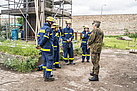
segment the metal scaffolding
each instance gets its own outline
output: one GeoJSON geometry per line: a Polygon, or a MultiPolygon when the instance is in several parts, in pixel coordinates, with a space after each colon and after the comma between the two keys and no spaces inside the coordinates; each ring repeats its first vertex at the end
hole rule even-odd
{"type": "MultiPolygon", "coordinates": [[[[59,25],[63,27],[64,19],[67,18],[72,19],[72,0],[18,0],[18,3],[17,0],[4,0],[8,2],[6,3],[8,4],[0,5],[1,8],[6,8],[6,10],[1,10],[1,15],[8,15],[9,25],[10,28],[10,18],[10,16],[14,16],[14,25],[16,21],[16,16],[22,16],[24,19],[24,35],[27,42],[28,40],[29,39],[36,39],[36,36],[40,27],[42,27],[45,21],[45,18],[48,16],[53,16],[58,22],[59,20],[59,25]]],[[[11,29],[9,29],[8,34],[9,39],[10,37],[10,33],[9,35],[10,30],[11,29]]]]}

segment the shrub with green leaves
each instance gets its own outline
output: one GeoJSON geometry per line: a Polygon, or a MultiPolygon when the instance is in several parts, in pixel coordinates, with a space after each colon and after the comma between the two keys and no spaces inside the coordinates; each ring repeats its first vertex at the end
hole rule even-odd
{"type": "Polygon", "coordinates": [[[2,37],[0,37],[0,42],[2,42],[6,40],[6,38],[2,37]]]}
{"type": "Polygon", "coordinates": [[[33,70],[34,68],[35,70],[35,63],[38,62],[39,56],[40,51],[35,48],[35,45],[31,45],[20,43],[19,41],[15,41],[7,40],[3,42],[1,42],[0,47],[0,52],[4,54],[4,56],[2,55],[1,54],[0,59],[2,59],[4,65],[7,67],[20,72],[29,72],[33,70]],[[8,56],[8,55],[12,55],[13,56],[8,56]],[[16,56],[18,57],[13,57],[16,56]]]}
{"type": "Polygon", "coordinates": [[[137,37],[137,32],[133,33],[130,33],[128,30],[127,28],[124,34],[126,36],[131,37],[129,38],[133,38],[137,37]]]}
{"type": "Polygon", "coordinates": [[[34,56],[36,57],[32,56],[33,57],[29,56],[30,57],[20,59],[16,58],[11,58],[6,55],[5,57],[4,55],[3,61],[4,65],[8,68],[10,68],[16,71],[21,72],[30,72],[34,70],[35,70],[36,66],[35,68],[35,63],[39,61],[38,60],[39,56],[34,56]]]}

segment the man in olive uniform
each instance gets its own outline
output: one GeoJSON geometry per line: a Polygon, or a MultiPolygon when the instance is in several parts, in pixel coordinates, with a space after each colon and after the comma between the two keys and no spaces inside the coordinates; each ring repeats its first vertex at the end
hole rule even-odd
{"type": "Polygon", "coordinates": [[[100,59],[100,55],[102,48],[104,34],[103,31],[98,27],[100,27],[100,23],[102,22],[98,21],[95,20],[92,24],[93,25],[93,29],[87,43],[88,45],[89,48],[90,46],[91,55],[91,59],[93,66],[93,72],[89,74],[94,77],[89,78],[89,81],[99,81],[98,75],[99,73],[99,67],[100,69],[99,63],[100,59]]]}

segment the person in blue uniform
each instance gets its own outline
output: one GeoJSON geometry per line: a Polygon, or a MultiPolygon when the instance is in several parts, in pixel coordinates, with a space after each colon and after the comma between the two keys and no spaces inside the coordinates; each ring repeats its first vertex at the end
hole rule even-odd
{"type": "Polygon", "coordinates": [[[81,45],[83,53],[82,54],[82,63],[84,63],[86,57],[87,61],[88,62],[89,62],[90,56],[90,48],[87,48],[87,42],[89,38],[91,33],[89,31],[89,26],[87,25],[84,26],[84,30],[81,34],[81,37],[82,41],[81,45]]]}
{"type": "Polygon", "coordinates": [[[47,17],[46,19],[46,23],[44,23],[44,26],[40,29],[38,34],[37,36],[38,44],[38,48],[39,46],[42,53],[43,67],[42,65],[43,70],[44,80],[47,81],[54,81],[54,78],[51,77],[51,74],[54,60],[54,56],[53,41],[53,37],[51,27],[53,23],[54,20],[53,17],[47,17]]]}
{"type": "Polygon", "coordinates": [[[58,31],[58,29],[59,25],[57,24],[53,24],[52,28],[53,32],[53,36],[54,42],[53,40],[54,52],[54,59],[53,68],[61,68],[59,64],[59,41],[60,31],[58,31]]]}
{"type": "Polygon", "coordinates": [[[69,21],[68,19],[66,22],[67,27],[66,25],[66,29],[65,27],[62,31],[62,42],[63,46],[64,58],[65,64],[68,65],[70,64],[75,65],[74,61],[73,63],[74,58],[73,45],[72,41],[74,37],[74,31],[71,27],[70,29],[71,23],[70,19],[69,21]],[[69,54],[69,58],[68,59],[67,54],[69,54]]]}

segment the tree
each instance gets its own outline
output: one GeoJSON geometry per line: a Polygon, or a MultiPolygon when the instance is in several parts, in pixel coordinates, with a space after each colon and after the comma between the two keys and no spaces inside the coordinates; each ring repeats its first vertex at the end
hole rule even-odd
{"type": "Polygon", "coordinates": [[[17,17],[18,23],[23,25],[23,17],[19,17],[18,19],[17,17]]]}

